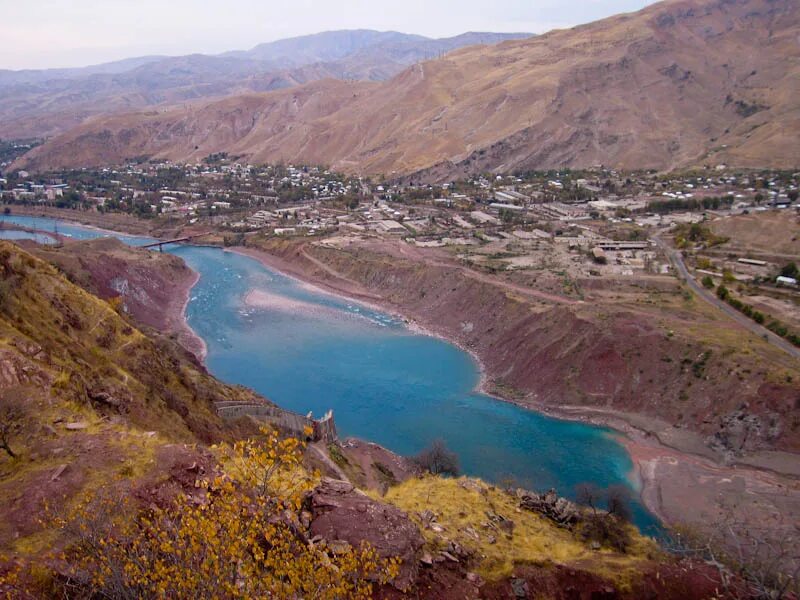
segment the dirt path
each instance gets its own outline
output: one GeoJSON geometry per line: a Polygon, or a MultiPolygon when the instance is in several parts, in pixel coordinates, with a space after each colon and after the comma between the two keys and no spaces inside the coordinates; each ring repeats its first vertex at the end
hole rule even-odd
{"type": "Polygon", "coordinates": [[[342,481],[349,481],[349,479],[342,469],[329,457],[326,451],[319,447],[318,443],[308,444],[308,449],[314,453],[320,461],[333,471],[342,481]]]}
{"type": "Polygon", "coordinates": [[[581,301],[554,294],[541,291],[528,287],[504,281],[495,277],[475,270],[467,266],[456,263],[448,257],[437,259],[434,253],[424,252],[403,242],[395,244],[383,243],[380,249],[391,253],[414,262],[423,263],[429,266],[457,270],[469,279],[504,289],[511,292],[525,296],[530,299],[543,300],[554,303],[571,305],[580,304],[581,301]]]}

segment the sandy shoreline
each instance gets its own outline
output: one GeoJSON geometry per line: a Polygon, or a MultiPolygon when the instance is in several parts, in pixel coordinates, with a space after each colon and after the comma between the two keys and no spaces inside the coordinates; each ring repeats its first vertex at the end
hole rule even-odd
{"type": "MultiPolygon", "coordinates": [[[[477,353],[457,340],[452,339],[443,333],[435,331],[410,318],[394,307],[386,305],[378,296],[355,289],[345,290],[322,281],[309,279],[301,271],[279,258],[256,249],[236,247],[224,249],[231,252],[257,260],[266,267],[273,269],[305,286],[309,287],[316,291],[349,301],[355,302],[373,310],[387,314],[402,321],[411,332],[436,338],[455,346],[472,357],[475,362],[479,372],[479,381],[474,390],[480,393],[495,398],[496,396],[488,391],[489,380],[486,368],[477,353]]],[[[502,401],[511,401],[504,398],[496,398],[502,401]]]]}
{"type": "Polygon", "coordinates": [[[193,276],[191,280],[181,288],[181,292],[182,300],[179,311],[175,315],[171,315],[178,324],[178,337],[179,341],[184,347],[195,355],[202,364],[204,364],[208,353],[207,345],[203,338],[196,333],[188,323],[187,310],[191,297],[191,292],[200,279],[200,274],[192,269],[190,269],[193,276]]]}

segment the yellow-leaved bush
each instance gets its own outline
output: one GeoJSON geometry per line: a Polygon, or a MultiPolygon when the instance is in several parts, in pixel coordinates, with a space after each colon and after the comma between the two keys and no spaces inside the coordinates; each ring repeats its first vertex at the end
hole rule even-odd
{"type": "Polygon", "coordinates": [[[399,565],[396,559],[384,560],[368,545],[333,552],[324,542],[310,542],[299,517],[304,494],[312,487],[314,479],[301,465],[303,445],[294,438],[280,439],[274,431],[264,430],[266,440],[250,440],[216,448],[220,456],[221,475],[198,482],[198,494],[181,494],[166,509],[153,506],[144,511],[132,509],[131,495],[97,495],[81,503],[71,515],[57,522],[75,541],[64,555],[71,584],[107,598],[173,598],[212,599],[278,598],[295,599],[365,599],[371,597],[373,583],[385,583],[396,577],[399,565]]]}

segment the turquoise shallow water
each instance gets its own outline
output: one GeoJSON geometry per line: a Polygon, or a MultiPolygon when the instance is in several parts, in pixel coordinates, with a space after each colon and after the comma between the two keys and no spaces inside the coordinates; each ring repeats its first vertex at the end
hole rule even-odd
{"type": "MultiPolygon", "coordinates": [[[[333,408],[339,434],[373,440],[401,454],[413,454],[438,437],[459,455],[463,472],[493,481],[513,478],[520,486],[540,490],[555,487],[562,495],[572,495],[577,484],[590,481],[602,487],[620,483],[630,486],[633,467],[630,457],[609,429],[555,419],[473,392],[479,377],[478,367],[467,353],[442,340],[412,333],[401,322],[385,314],[310,287],[267,268],[251,258],[213,248],[182,246],[172,249],[202,276],[192,292],[187,311],[188,324],[208,343],[207,368],[224,381],[249,386],[286,408],[319,416],[333,408]],[[258,289],[262,297],[258,307],[245,301],[249,291],[258,289]]],[[[656,520],[637,501],[634,520],[645,531],[657,532],[656,520]]],[[[76,238],[96,237],[102,233],[59,222],[58,231],[76,238]]],[[[126,242],[140,245],[148,239],[120,236],[126,242]]],[[[51,231],[53,224],[38,218],[37,227],[51,231]]],[[[29,218],[13,217],[14,221],[32,227],[29,218]]]]}

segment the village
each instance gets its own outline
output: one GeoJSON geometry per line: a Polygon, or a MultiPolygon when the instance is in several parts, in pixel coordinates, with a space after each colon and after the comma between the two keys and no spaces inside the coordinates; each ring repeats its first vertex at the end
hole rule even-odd
{"type": "MultiPolygon", "coordinates": [[[[672,240],[679,229],[735,216],[776,220],[773,226],[797,233],[799,173],[734,171],[722,165],[704,170],[666,175],[653,172],[623,173],[603,168],[484,176],[436,185],[410,181],[390,182],[344,175],[315,165],[246,166],[217,154],[200,165],[177,165],[164,162],[132,164],[120,169],[84,170],[35,176],[20,171],[0,176],[0,195],[8,211],[48,206],[105,213],[129,213],[171,229],[185,228],[211,234],[212,242],[240,246],[250,237],[309,237],[335,245],[369,237],[394,239],[418,248],[440,248],[473,268],[492,273],[526,272],[555,291],[583,278],[630,278],[669,274],[675,267],[659,246],[661,233],[672,240]]],[[[698,280],[711,277],[713,284],[738,282],[797,290],[797,276],[789,266],[792,249],[774,255],[736,244],[736,239],[719,249],[720,237],[706,249],[708,239],[678,241],[698,280]]],[[[781,312],[793,313],[797,308],[786,305],[781,312]]]]}

